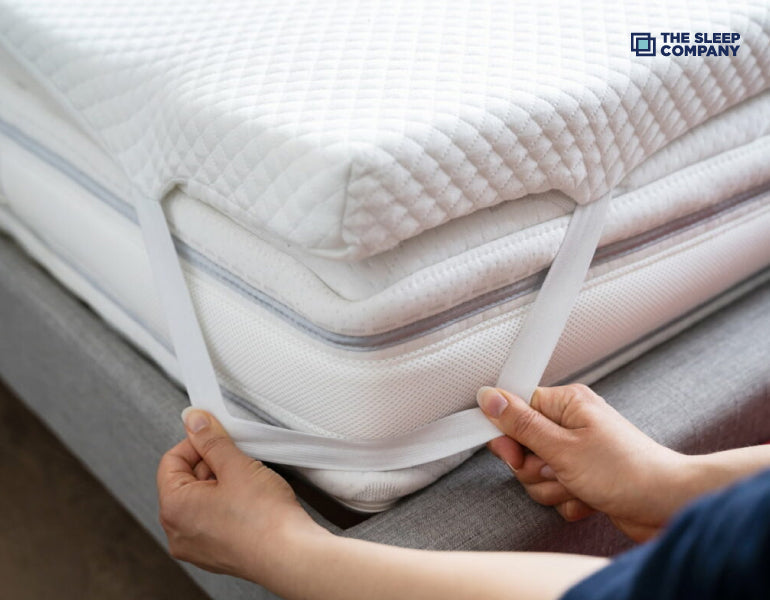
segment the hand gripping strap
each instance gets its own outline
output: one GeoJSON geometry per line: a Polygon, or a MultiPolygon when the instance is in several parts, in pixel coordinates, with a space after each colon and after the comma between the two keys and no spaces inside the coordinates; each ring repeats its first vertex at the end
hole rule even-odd
{"type": "MultiPolygon", "coordinates": [[[[430,462],[479,446],[501,434],[478,409],[470,409],[453,414],[396,437],[368,440],[346,440],[295,431],[234,417],[226,409],[215,373],[196,316],[161,204],[137,193],[135,205],[156,284],[167,319],[180,370],[192,405],[210,412],[220,420],[242,450],[249,455],[264,461],[320,469],[364,471],[384,471],[406,468],[430,462]]],[[[598,242],[608,209],[609,195],[596,202],[576,208],[558,253],[512,347],[498,380],[498,385],[528,400],[537,385],[555,348],[582,285],[598,242]]]]}

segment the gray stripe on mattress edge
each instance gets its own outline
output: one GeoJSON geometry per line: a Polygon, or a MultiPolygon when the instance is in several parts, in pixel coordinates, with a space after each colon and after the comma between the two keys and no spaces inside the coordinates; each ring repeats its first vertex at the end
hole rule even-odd
{"type": "MultiPolygon", "coordinates": [[[[279,301],[228,271],[182,240],[174,237],[174,242],[179,254],[189,263],[244,297],[261,306],[296,328],[326,344],[350,351],[375,351],[384,349],[428,335],[493,308],[535,292],[541,287],[547,268],[521,280],[483,294],[438,313],[385,332],[362,336],[343,334],[319,326],[279,301]]],[[[685,216],[647,232],[599,248],[592,263],[592,267],[628,255],[757,199],[770,191],[770,180],[759,187],[731,197],[715,205],[685,216]]],[[[97,198],[134,223],[138,222],[134,207],[65,159],[5,120],[0,119],[0,131],[37,157],[57,169],[97,198]]],[[[86,277],[80,270],[70,265],[86,277]]]]}

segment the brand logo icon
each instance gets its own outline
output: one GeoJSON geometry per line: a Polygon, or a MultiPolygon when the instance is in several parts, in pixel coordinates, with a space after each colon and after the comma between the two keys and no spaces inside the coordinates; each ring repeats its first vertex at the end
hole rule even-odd
{"type": "Polygon", "coordinates": [[[631,50],[638,56],[656,56],[656,38],[649,33],[631,33],[631,50]]]}

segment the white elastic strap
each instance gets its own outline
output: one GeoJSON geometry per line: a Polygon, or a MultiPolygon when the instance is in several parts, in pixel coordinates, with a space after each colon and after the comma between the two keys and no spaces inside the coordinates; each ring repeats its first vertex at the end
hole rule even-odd
{"type": "Polygon", "coordinates": [[[512,346],[498,378],[497,386],[515,393],[522,398],[530,400],[558,343],[579,294],[600,238],[608,211],[610,200],[609,194],[591,204],[577,207],[573,215],[559,250],[512,346]]]}
{"type": "MultiPolygon", "coordinates": [[[[468,409],[440,419],[400,436],[370,440],[346,440],[295,431],[234,417],[226,409],[216,377],[196,316],[161,204],[136,193],[136,208],[159,295],[168,320],[170,333],[182,376],[192,405],[210,412],[218,418],[244,452],[263,461],[313,468],[353,471],[385,471],[411,467],[447,457],[481,445],[501,434],[478,409],[468,409]]],[[[577,207],[555,260],[512,348],[497,384],[528,399],[539,381],[562,331],[580,289],[599,239],[607,211],[608,201],[606,197],[594,203],[577,207]]]]}

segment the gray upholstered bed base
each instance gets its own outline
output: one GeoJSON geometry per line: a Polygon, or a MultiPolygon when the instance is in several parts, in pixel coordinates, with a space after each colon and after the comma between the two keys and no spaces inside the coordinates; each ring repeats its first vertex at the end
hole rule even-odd
{"type": "MultiPolygon", "coordinates": [[[[12,242],[0,235],[0,375],[159,540],[164,539],[156,518],[155,469],[160,455],[184,434],[178,417],[186,398],[162,373],[87,308],[28,259],[12,242]]],[[[661,442],[689,452],[703,452],[770,440],[770,404],[767,400],[770,375],[770,284],[766,284],[711,317],[599,382],[594,388],[640,427],[661,442]]],[[[565,524],[552,510],[533,504],[503,466],[484,450],[430,487],[399,503],[396,507],[344,531],[344,535],[411,547],[477,550],[528,549],[615,553],[629,544],[598,516],[577,524],[565,524]]],[[[211,575],[189,566],[190,573],[215,599],[272,598],[262,588],[233,578],[211,575]]],[[[341,531],[314,514],[332,530],[341,531]]]]}

